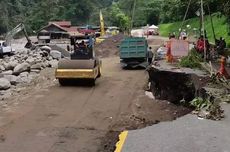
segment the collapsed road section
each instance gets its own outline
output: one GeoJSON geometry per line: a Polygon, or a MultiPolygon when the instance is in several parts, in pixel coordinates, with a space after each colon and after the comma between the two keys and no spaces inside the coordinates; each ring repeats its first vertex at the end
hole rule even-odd
{"type": "Polygon", "coordinates": [[[203,87],[205,86],[209,79],[208,75],[204,72],[199,70],[194,70],[187,68],[178,68],[170,64],[168,64],[164,61],[160,61],[148,69],[151,86],[151,90],[156,98],[162,100],[167,100],[174,103],[179,104],[180,104],[180,101],[184,100],[185,102],[189,102],[193,100],[198,94],[199,96],[199,90],[203,87]]]}

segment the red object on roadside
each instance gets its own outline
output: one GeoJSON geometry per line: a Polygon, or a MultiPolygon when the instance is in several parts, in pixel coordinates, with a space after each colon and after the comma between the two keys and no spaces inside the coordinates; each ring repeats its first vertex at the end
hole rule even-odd
{"type": "Polygon", "coordinates": [[[199,52],[203,52],[204,50],[204,48],[205,44],[203,39],[199,39],[197,42],[197,46],[196,46],[199,52]]]}
{"type": "Polygon", "coordinates": [[[230,79],[230,77],[225,68],[226,60],[226,59],[223,55],[221,58],[221,64],[218,74],[219,76],[223,76],[228,79],[229,77],[230,79]]]}
{"type": "Polygon", "coordinates": [[[167,51],[166,57],[166,61],[172,63],[173,61],[173,57],[171,51],[171,41],[172,40],[168,41],[167,46],[168,50],[167,51]]]}

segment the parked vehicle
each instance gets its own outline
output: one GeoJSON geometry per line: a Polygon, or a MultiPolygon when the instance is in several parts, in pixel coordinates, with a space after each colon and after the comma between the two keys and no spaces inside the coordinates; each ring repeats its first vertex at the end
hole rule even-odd
{"type": "Polygon", "coordinates": [[[148,44],[146,39],[145,38],[135,37],[126,37],[121,43],[119,47],[120,53],[120,61],[123,68],[131,68],[142,67],[146,68],[149,65],[148,60],[148,44]]]}
{"type": "Polygon", "coordinates": [[[11,55],[9,54],[13,54],[15,51],[16,50],[12,49],[12,47],[7,45],[6,41],[0,41],[0,56],[2,56],[6,54],[11,55]]]}

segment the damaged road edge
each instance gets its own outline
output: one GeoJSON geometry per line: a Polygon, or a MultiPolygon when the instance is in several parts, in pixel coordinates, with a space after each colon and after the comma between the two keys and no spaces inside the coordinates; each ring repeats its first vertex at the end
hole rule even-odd
{"type": "Polygon", "coordinates": [[[128,135],[128,131],[124,131],[120,133],[122,134],[119,135],[119,140],[116,144],[116,147],[115,152],[121,152],[124,144],[126,140],[128,135]]]}

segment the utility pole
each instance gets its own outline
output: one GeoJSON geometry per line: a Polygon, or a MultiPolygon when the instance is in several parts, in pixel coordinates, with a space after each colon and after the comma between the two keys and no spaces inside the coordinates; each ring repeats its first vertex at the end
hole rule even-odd
{"type": "Polygon", "coordinates": [[[214,40],[216,41],[216,36],[214,27],[212,17],[211,11],[208,3],[207,5],[208,9],[211,22],[212,29],[213,33],[214,40]]]}
{"type": "Polygon", "coordinates": [[[201,13],[202,27],[202,31],[203,29],[202,33],[203,31],[204,41],[204,60],[205,62],[207,58],[207,54],[206,41],[205,27],[204,20],[204,6],[203,8],[204,5],[203,0],[201,0],[201,13]]]}
{"type": "Polygon", "coordinates": [[[133,8],[132,13],[131,22],[130,27],[129,34],[131,37],[131,33],[133,26],[134,18],[136,5],[136,0],[134,0],[133,8]]]}

